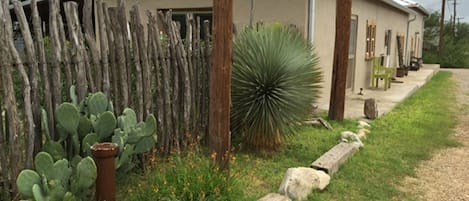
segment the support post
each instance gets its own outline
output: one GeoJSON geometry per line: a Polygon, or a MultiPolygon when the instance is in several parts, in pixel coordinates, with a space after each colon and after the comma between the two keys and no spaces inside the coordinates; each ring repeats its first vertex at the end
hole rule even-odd
{"type": "Polygon", "coordinates": [[[332,82],[330,103],[329,110],[329,119],[333,120],[342,121],[344,117],[345,97],[345,92],[347,72],[348,62],[348,56],[350,35],[351,17],[351,10],[352,0],[343,0],[337,1],[336,10],[336,27],[335,44],[333,65],[333,69],[332,82]]]}
{"type": "Polygon", "coordinates": [[[233,26],[232,22],[233,14],[232,0],[213,0],[213,31],[212,67],[210,70],[210,86],[209,131],[209,146],[213,157],[214,155],[218,164],[222,169],[229,169],[230,149],[231,144],[230,131],[230,109],[231,75],[232,49],[232,34],[233,26]]]}
{"type": "Polygon", "coordinates": [[[117,144],[111,143],[99,143],[101,144],[96,144],[91,147],[92,153],[95,159],[97,167],[96,193],[96,201],[116,201],[115,194],[115,166],[114,159],[118,152],[118,148],[117,144]]]}
{"type": "Polygon", "coordinates": [[[441,59],[442,55],[443,42],[444,26],[445,11],[445,9],[446,0],[442,0],[441,16],[440,19],[440,25],[439,42],[439,56],[441,59]]]}

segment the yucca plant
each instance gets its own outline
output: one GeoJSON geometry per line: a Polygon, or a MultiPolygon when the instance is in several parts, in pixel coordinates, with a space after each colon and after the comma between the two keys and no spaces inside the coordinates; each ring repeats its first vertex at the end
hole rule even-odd
{"type": "Polygon", "coordinates": [[[294,132],[297,125],[305,119],[312,110],[312,105],[319,96],[320,83],[322,79],[322,74],[318,68],[318,60],[313,48],[296,29],[278,23],[261,25],[254,28],[247,28],[237,35],[234,42],[233,50],[232,87],[231,96],[232,100],[231,121],[233,136],[241,136],[244,148],[255,150],[271,150],[280,146],[285,136],[294,132]]]}

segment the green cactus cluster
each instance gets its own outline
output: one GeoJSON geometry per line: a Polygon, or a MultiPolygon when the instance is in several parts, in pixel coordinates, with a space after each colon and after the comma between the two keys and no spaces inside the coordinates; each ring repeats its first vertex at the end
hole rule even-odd
{"type": "Polygon", "coordinates": [[[112,111],[113,110],[112,103],[108,101],[106,97],[101,91],[90,95],[78,105],[74,103],[63,103],[56,109],[56,125],[57,131],[60,137],[58,141],[54,141],[47,135],[47,141],[44,145],[44,151],[50,153],[56,160],[66,157],[64,156],[72,157],[76,155],[90,155],[90,146],[97,142],[110,141],[116,127],[117,123],[116,117],[112,111]]]}
{"type": "Polygon", "coordinates": [[[150,115],[146,118],[145,122],[141,122],[137,123],[137,118],[135,112],[129,108],[125,108],[122,115],[118,117],[118,128],[114,129],[114,134],[112,137],[112,142],[117,144],[119,147],[119,154],[116,158],[116,169],[120,170],[125,172],[133,168],[132,156],[136,154],[140,154],[148,151],[152,149],[155,143],[154,135],[156,128],[156,120],[154,116],[150,115]]]}
{"type": "Polygon", "coordinates": [[[90,200],[92,197],[92,191],[89,190],[94,184],[97,177],[97,168],[92,158],[88,157],[82,158],[78,157],[70,163],[67,159],[54,160],[52,156],[46,152],[41,152],[36,155],[34,163],[36,171],[28,169],[22,170],[18,177],[16,184],[19,192],[24,199],[33,199],[37,201],[73,201],[90,200]]]}
{"type": "MultiPolygon", "coordinates": [[[[116,168],[122,172],[126,172],[134,167],[132,161],[134,155],[143,153],[152,149],[155,143],[156,121],[154,115],[149,115],[144,122],[137,122],[136,114],[132,109],[126,108],[121,116],[117,117],[114,115],[112,102],[108,100],[104,93],[100,92],[91,94],[77,105],[76,97],[73,86],[70,91],[72,103],[63,103],[56,109],[56,127],[60,137],[56,142],[46,135],[47,140],[42,149],[50,154],[56,160],[68,157],[68,160],[77,155],[84,156],[90,156],[91,152],[90,147],[96,143],[107,142],[111,142],[116,143],[119,147],[119,152],[116,158],[116,168]]],[[[47,121],[42,123],[47,126],[47,121]]]]}

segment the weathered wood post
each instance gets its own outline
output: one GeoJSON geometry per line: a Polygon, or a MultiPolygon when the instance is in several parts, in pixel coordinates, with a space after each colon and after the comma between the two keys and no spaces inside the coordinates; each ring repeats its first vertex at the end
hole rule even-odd
{"type": "Polygon", "coordinates": [[[91,147],[92,154],[95,158],[96,163],[97,167],[96,192],[96,201],[115,201],[115,166],[114,159],[117,154],[118,150],[117,144],[111,143],[99,143],[101,144],[96,144],[91,147]]]}
{"type": "Polygon", "coordinates": [[[446,2],[446,0],[442,0],[441,14],[440,21],[439,38],[439,49],[438,54],[439,52],[439,56],[441,59],[443,52],[443,44],[444,26],[444,22],[445,14],[446,6],[445,8],[446,2]]]}
{"type": "Polygon", "coordinates": [[[225,169],[229,169],[230,149],[230,103],[231,81],[232,44],[232,31],[233,27],[232,20],[232,14],[233,10],[232,5],[232,0],[213,0],[213,34],[212,67],[210,71],[210,88],[209,131],[209,143],[212,154],[216,156],[216,160],[221,168],[225,169]]]}
{"type": "Polygon", "coordinates": [[[343,0],[337,1],[336,12],[336,28],[335,45],[333,65],[333,69],[332,82],[330,102],[329,111],[329,118],[333,120],[342,121],[344,117],[345,97],[345,92],[347,72],[348,62],[348,57],[350,34],[351,14],[351,10],[352,0],[343,0]]]}

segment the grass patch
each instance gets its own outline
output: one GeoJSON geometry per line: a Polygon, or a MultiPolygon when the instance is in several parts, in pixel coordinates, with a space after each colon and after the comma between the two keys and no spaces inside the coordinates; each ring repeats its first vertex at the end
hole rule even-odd
{"type": "Polygon", "coordinates": [[[132,175],[131,177],[118,180],[117,195],[117,200],[134,201],[185,201],[196,200],[200,201],[225,200],[237,200],[237,198],[242,196],[242,187],[239,182],[239,173],[233,172],[225,172],[220,170],[216,167],[211,165],[210,159],[194,151],[184,155],[174,155],[162,163],[157,165],[152,165],[155,169],[144,175],[132,175]]]}
{"type": "MultiPolygon", "coordinates": [[[[359,152],[335,175],[326,190],[322,192],[315,192],[311,195],[309,200],[413,200],[414,196],[398,190],[399,183],[407,176],[414,176],[416,166],[423,160],[429,159],[434,151],[447,147],[459,145],[450,136],[456,123],[455,84],[450,78],[451,74],[447,72],[440,72],[428,83],[412,96],[383,117],[372,122],[373,130],[365,142],[365,147],[359,152]]],[[[180,159],[179,165],[171,162],[157,165],[156,170],[144,176],[136,176],[119,184],[118,191],[118,200],[156,200],[165,196],[167,200],[224,200],[247,201],[256,200],[270,192],[276,192],[279,185],[287,168],[292,167],[307,166],[336,144],[339,140],[340,132],[346,130],[356,131],[356,120],[347,120],[341,123],[331,122],[334,131],[313,127],[304,127],[300,133],[289,138],[278,153],[261,153],[255,154],[239,152],[234,154],[231,175],[227,177],[217,174],[211,178],[212,170],[207,157],[191,155],[187,158],[180,159]],[[218,186],[224,193],[209,199],[202,199],[193,196],[193,199],[171,196],[172,194],[193,195],[209,192],[212,188],[212,194],[217,194],[214,190],[218,186]],[[189,191],[184,189],[185,182],[197,184],[200,188],[191,187],[189,191]],[[197,181],[199,175],[205,176],[210,180],[202,182],[197,181]],[[162,194],[155,194],[155,185],[162,194]]]]}
{"type": "Polygon", "coordinates": [[[332,183],[324,193],[315,192],[309,200],[413,200],[412,195],[400,192],[396,187],[407,176],[414,176],[416,167],[420,161],[429,159],[432,153],[439,149],[458,145],[450,136],[456,123],[455,108],[456,97],[454,92],[455,84],[450,80],[451,74],[447,72],[440,72],[430,82],[384,117],[372,122],[372,133],[365,143],[366,147],[351,159],[333,179],[332,183]]]}

